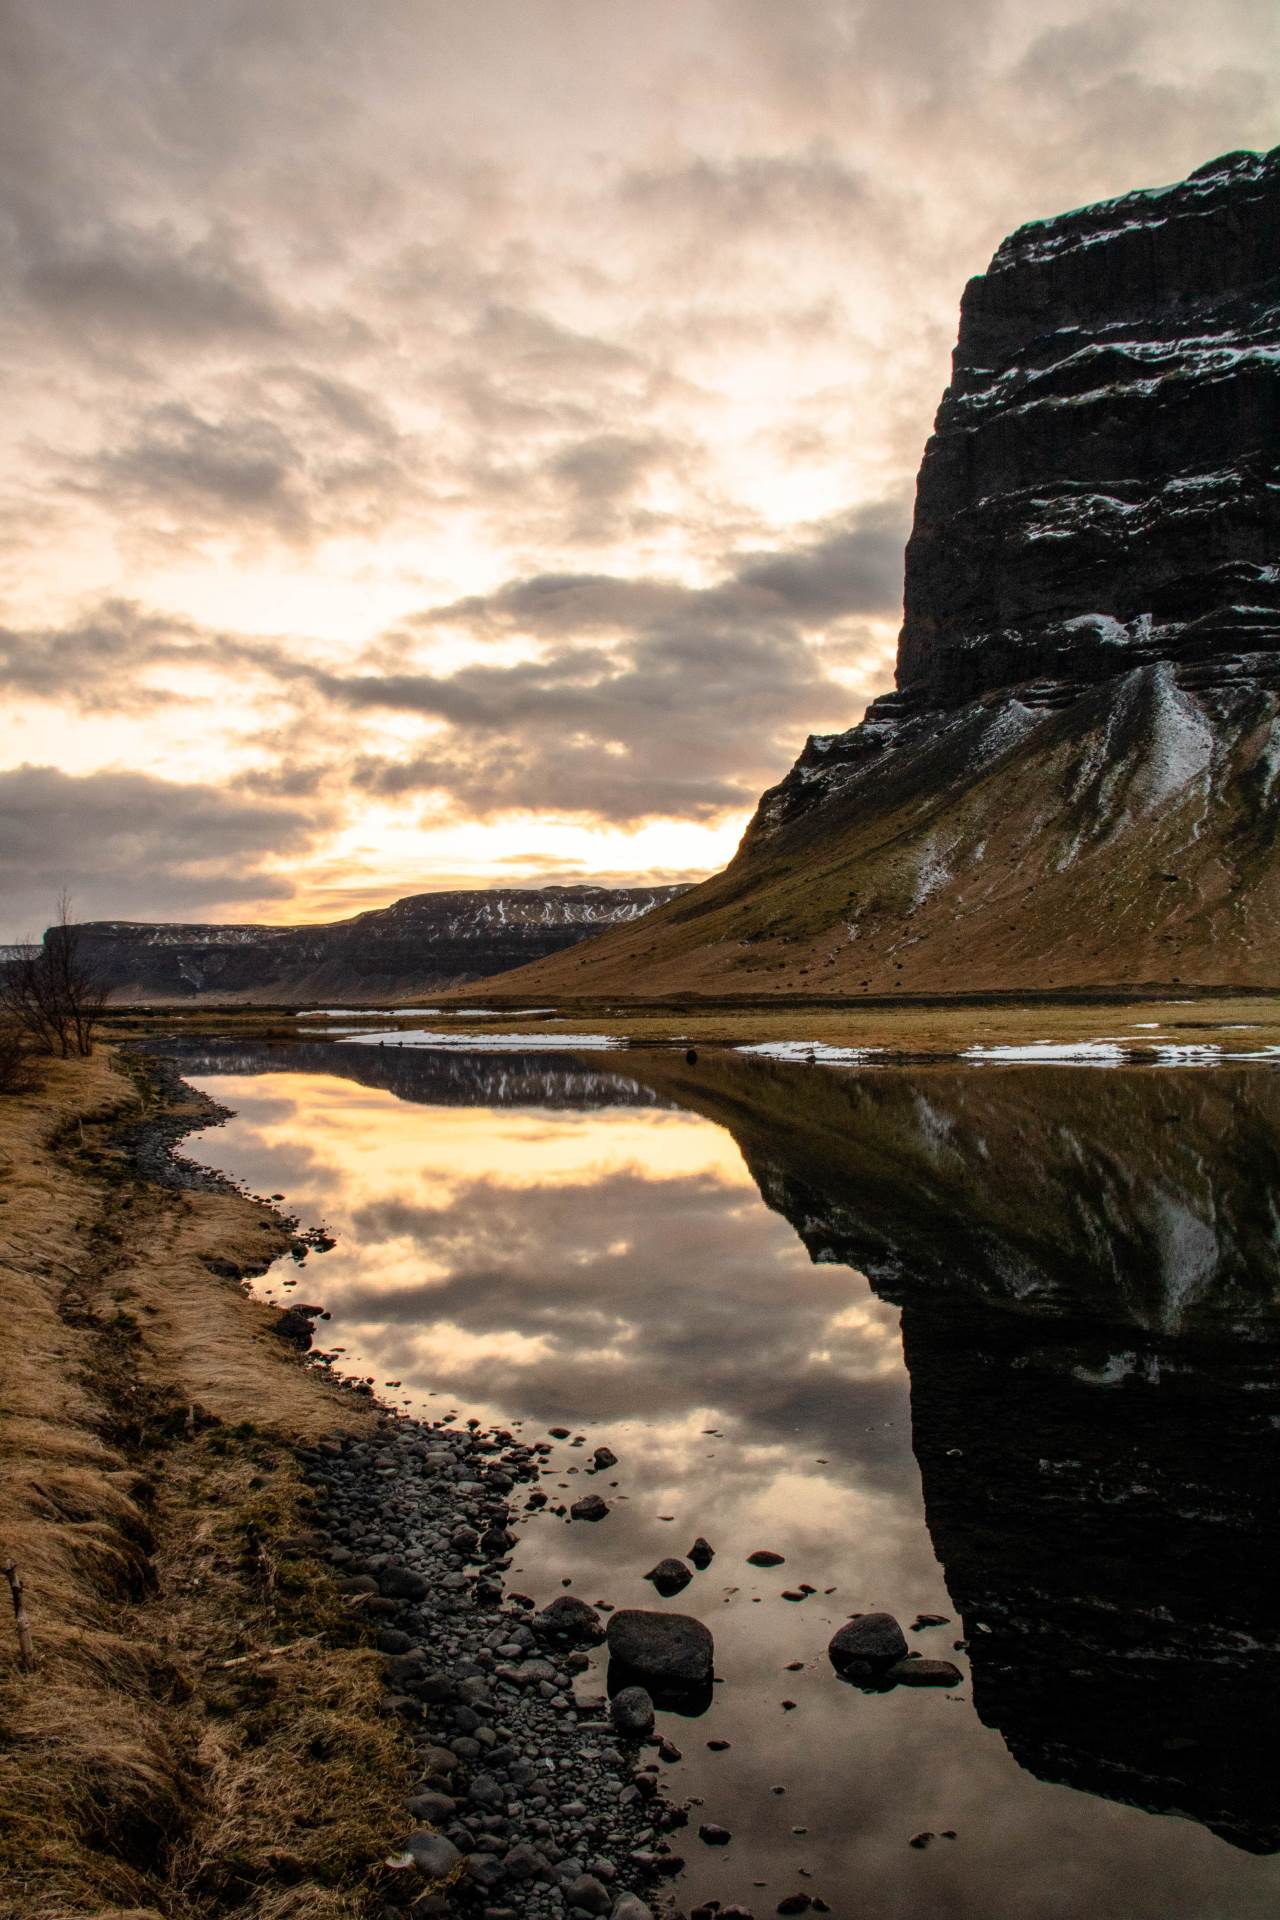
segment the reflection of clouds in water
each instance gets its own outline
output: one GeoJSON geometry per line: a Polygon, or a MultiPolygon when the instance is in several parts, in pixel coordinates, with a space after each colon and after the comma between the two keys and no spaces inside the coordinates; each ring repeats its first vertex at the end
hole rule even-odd
{"type": "MultiPolygon", "coordinates": [[[[726,1857],[690,1847],[682,1903],[716,1895],[771,1909],[782,1892],[808,1884],[837,1903],[850,1886],[875,1920],[914,1920],[923,1912],[1022,1920],[1122,1910],[1128,1920],[1193,1920],[1220,1909],[1253,1920],[1274,1909],[1263,1862],[1231,1860],[1207,1833],[1034,1780],[960,1695],[867,1697],[833,1683],[824,1650],[834,1624],[856,1609],[954,1612],[924,1522],[896,1313],[839,1259],[814,1265],[796,1235],[815,1221],[814,1252],[848,1256],[877,1152],[893,1161],[886,1217],[909,1236],[931,1217],[910,1140],[889,1126],[895,1082],[880,1082],[874,1125],[830,1129],[857,1187],[819,1186],[808,1150],[774,1182],[799,1227],[765,1208],[734,1141],[714,1123],[680,1112],[559,1113],[412,1106],[322,1075],[212,1082],[240,1117],[205,1140],[202,1151],[261,1191],[283,1190],[304,1219],[329,1219],[340,1235],[337,1250],[310,1265],[300,1287],[335,1310],[329,1336],[365,1374],[403,1380],[425,1409],[491,1414],[533,1436],[559,1422],[615,1447],[617,1467],[588,1477],[590,1449],[557,1444],[544,1489],[564,1505],[589,1488],[605,1494],[612,1511],[597,1527],[540,1514],[521,1525],[511,1583],[545,1603],[567,1578],[584,1598],[654,1606],[644,1571],[705,1533],[718,1554],[674,1603],[714,1627],[722,1686],[704,1723],[670,1726],[685,1755],[677,1785],[738,1834],[726,1857]],[[908,1851],[913,1831],[958,1827],[957,1846],[908,1851]],[[748,1567],[746,1554],[764,1545],[787,1556],[772,1573],[748,1567]],[[807,1581],[820,1591],[800,1606],[782,1600],[782,1591],[807,1581]],[[710,1756],[702,1742],[714,1734],[732,1749],[710,1756]]],[[[947,1147],[959,1198],[945,1188],[947,1227],[970,1218],[976,1202],[961,1146],[977,1138],[973,1111],[960,1112],[947,1147]]],[[[984,1205],[1015,1208],[1016,1179],[983,1190],[984,1205]]],[[[926,1654],[947,1652],[955,1628],[913,1642],[926,1654]]],[[[1049,1237],[1039,1160],[1033,1221],[1049,1237]]],[[[776,1115],[764,1114],[760,1141],[778,1148],[776,1115]]],[[[942,1378],[944,1394],[964,1390],[962,1373],[942,1378]]],[[[933,1086],[933,1130],[947,1105],[933,1086]]]]}
{"type": "Polygon", "coordinates": [[[587,1114],[412,1107],[330,1077],[273,1075],[214,1083],[239,1117],[208,1149],[260,1190],[282,1190],[305,1218],[324,1218],[339,1231],[339,1245],[304,1283],[335,1313],[330,1335],[379,1380],[394,1378],[419,1397],[435,1388],[464,1402],[544,1419],[673,1423],[652,1466],[660,1481],[687,1452],[680,1430],[690,1408],[700,1409],[696,1424],[733,1426],[735,1472],[755,1481],[773,1471],[755,1452],[824,1455],[841,1478],[901,1479],[900,1437],[884,1423],[903,1417],[897,1312],[874,1299],[861,1277],[841,1267],[815,1266],[789,1227],[765,1210],[732,1138],[715,1124],[679,1111],[617,1109],[587,1114]]]}

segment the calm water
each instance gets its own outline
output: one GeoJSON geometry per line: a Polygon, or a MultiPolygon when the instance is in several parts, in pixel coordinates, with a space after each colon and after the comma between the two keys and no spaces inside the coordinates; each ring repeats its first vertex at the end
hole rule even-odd
{"type": "Polygon", "coordinates": [[[694,1611],[714,1629],[721,1684],[702,1719],[659,1718],[683,1754],[671,1786],[705,1802],[685,1839],[680,1899],[740,1900],[762,1916],[798,1887],[822,1894],[842,1920],[1078,1920],[1241,1920],[1278,1911],[1280,1626],[1273,1516],[1280,1477],[1280,1076],[1269,1070],[928,1069],[838,1072],[703,1054],[571,1060],[315,1045],[197,1055],[187,1070],[237,1117],[196,1140],[194,1154],[337,1233],[334,1252],[265,1276],[265,1293],[324,1302],[342,1365],[417,1411],[587,1435],[555,1448],[565,1500],[592,1487],[614,1503],[599,1526],[528,1516],[508,1581],[544,1604],[568,1581],[585,1599],[694,1611]],[[950,1623],[909,1636],[922,1653],[953,1657],[966,1676],[959,1690],[864,1694],[834,1677],[824,1648],[849,1612],[945,1613],[950,1623]],[[712,1568],[666,1602],[641,1577],[701,1533],[717,1548],[712,1568]],[[694,1834],[699,1816],[732,1829],[732,1845],[712,1853],[694,1834]],[[589,1448],[607,1441],[620,1461],[606,1476],[585,1478],[589,1448]],[[773,1572],[745,1564],[761,1546],[786,1555],[773,1572]],[[780,1597],[807,1582],[819,1591],[798,1605],[780,1597]],[[912,1835],[956,1831],[914,1851],[912,1835]]]}

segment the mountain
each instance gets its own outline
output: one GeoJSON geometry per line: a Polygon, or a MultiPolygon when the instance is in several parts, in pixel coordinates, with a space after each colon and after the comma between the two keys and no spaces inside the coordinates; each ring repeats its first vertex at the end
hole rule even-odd
{"type": "Polygon", "coordinates": [[[895,685],[849,732],[812,736],[787,778],[764,796],[728,869],[646,920],[523,976],[512,991],[546,993],[1009,991],[1166,985],[1268,987],[1280,984],[1280,858],[1280,152],[1228,154],[1173,186],[1133,194],[1019,229],[965,291],[953,372],[920,468],[895,685]]]}
{"type": "Polygon", "coordinates": [[[103,922],[83,922],[78,929],[88,955],[120,1001],[152,1003],[186,1001],[307,1003],[336,997],[367,1004],[459,986],[556,953],[604,929],[635,920],[684,891],[680,886],[646,887],[550,886],[543,888],[444,891],[407,896],[388,907],[328,925],[292,926],[103,922]]]}
{"type": "Polygon", "coordinates": [[[1022,1766],[1042,1779],[1199,1822],[1235,1846],[1259,1854],[1280,1852],[1280,1814],[1257,1751],[1280,1706],[1280,1640],[1272,1597],[1270,1520],[1280,1459],[1280,1309],[1272,1218],[1260,1186],[1280,1165],[1280,1078],[1263,1067],[1221,1076],[1185,1070],[1104,1074],[1082,1067],[841,1073],[702,1052],[695,1066],[656,1051],[632,1057],[638,1079],[730,1129],[766,1203],[790,1223],[816,1263],[854,1268],[879,1297],[898,1305],[927,1523],[969,1651],[974,1707],[1022,1766]]]}

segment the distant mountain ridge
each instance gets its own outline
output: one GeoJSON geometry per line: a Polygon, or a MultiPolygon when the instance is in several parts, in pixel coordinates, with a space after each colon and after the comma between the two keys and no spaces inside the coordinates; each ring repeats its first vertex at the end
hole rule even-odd
{"type": "Polygon", "coordinates": [[[515,993],[951,992],[1181,985],[1280,988],[1280,151],[1227,154],[1173,186],[1139,192],[1019,229],[965,291],[952,377],[924,455],[909,546],[896,691],[874,702],[858,727],[811,738],[788,776],[764,796],[730,867],[652,917],[510,983],[515,993]]]}
{"type": "Polygon", "coordinates": [[[199,999],[223,1002],[301,1004],[336,996],[367,1004],[464,985],[550,955],[603,930],[638,918],[686,890],[683,886],[615,888],[572,885],[537,888],[468,889],[417,894],[340,922],[311,926],[160,923],[105,921],[80,923],[79,934],[117,1001],[161,1003],[199,999]]]}

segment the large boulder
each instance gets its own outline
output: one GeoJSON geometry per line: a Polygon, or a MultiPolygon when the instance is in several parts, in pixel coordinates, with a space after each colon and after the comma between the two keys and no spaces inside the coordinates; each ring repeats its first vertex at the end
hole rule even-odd
{"type": "Polygon", "coordinates": [[[610,1616],[606,1638],[611,1657],[642,1680],[661,1688],[697,1688],[709,1686],[713,1676],[714,1648],[712,1632],[701,1622],[689,1615],[640,1609],[623,1609],[610,1616]]]}

